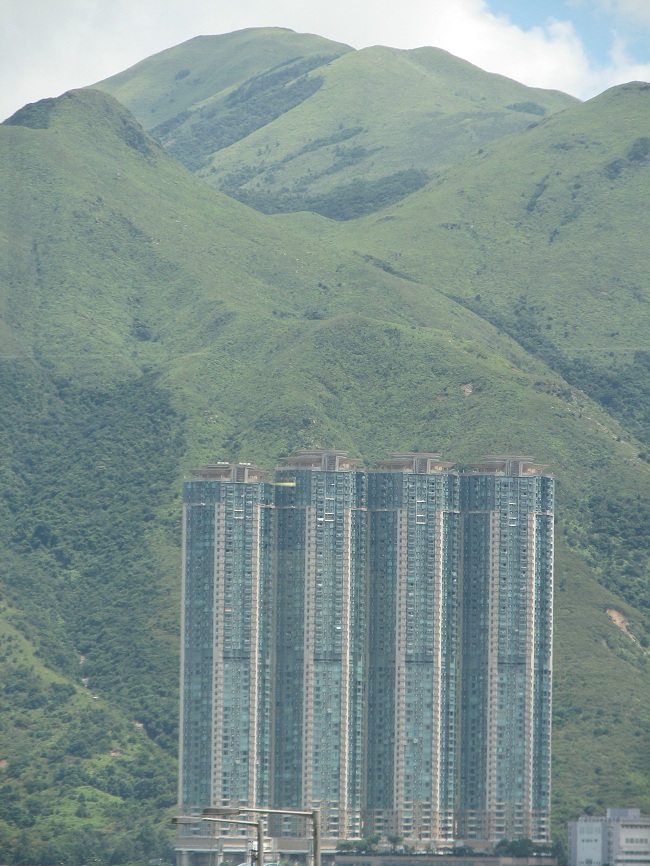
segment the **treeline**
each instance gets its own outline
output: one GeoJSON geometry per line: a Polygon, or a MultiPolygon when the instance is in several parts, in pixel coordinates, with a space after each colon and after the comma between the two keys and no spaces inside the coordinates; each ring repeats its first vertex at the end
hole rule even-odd
{"type": "Polygon", "coordinates": [[[334,60],[334,56],[318,55],[306,58],[298,58],[248,80],[223,99],[202,108],[194,114],[186,111],[154,128],[151,133],[167,150],[182,161],[190,170],[195,171],[207,164],[208,158],[203,154],[210,154],[222,149],[246,137],[298,105],[319,90],[323,83],[323,77],[307,73],[334,60]]]}
{"type": "Polygon", "coordinates": [[[3,710],[0,732],[0,863],[32,864],[137,863],[170,856],[171,835],[165,817],[176,801],[176,767],[178,686],[176,583],[165,588],[154,545],[146,539],[153,522],[171,547],[179,542],[176,522],[164,517],[174,493],[178,458],[184,448],[179,419],[153,376],[120,383],[104,390],[79,387],[61,378],[53,382],[35,363],[0,362],[0,446],[2,450],[0,504],[0,700],[3,710]]]}
{"type": "MultiPolygon", "coordinates": [[[[428,175],[424,171],[416,169],[408,169],[373,181],[358,179],[337,187],[328,193],[312,195],[292,192],[271,192],[247,189],[232,189],[224,190],[232,197],[266,214],[305,211],[315,212],[334,220],[345,221],[367,215],[392,204],[421,188],[428,182],[428,175]]],[[[351,159],[357,158],[353,153],[351,159]]]]}

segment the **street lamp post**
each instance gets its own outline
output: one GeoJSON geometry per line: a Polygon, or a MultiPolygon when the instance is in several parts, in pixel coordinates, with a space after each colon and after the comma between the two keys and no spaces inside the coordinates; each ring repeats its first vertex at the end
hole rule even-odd
{"type": "Polygon", "coordinates": [[[320,809],[314,809],[311,814],[313,829],[313,854],[314,866],[321,866],[320,835],[320,809]]]}
{"type": "MultiPolygon", "coordinates": [[[[222,823],[233,824],[256,827],[257,843],[257,866],[263,866],[264,862],[264,847],[263,824],[262,820],[252,821],[240,820],[225,816],[219,817],[214,817],[204,813],[203,817],[187,816],[172,817],[172,823],[177,825],[194,824],[203,821],[207,821],[215,823],[222,823]]],[[[238,812],[233,814],[240,814],[238,812]]]]}
{"type": "MultiPolygon", "coordinates": [[[[293,815],[306,817],[310,818],[312,822],[313,838],[313,866],[321,866],[320,831],[320,809],[315,809],[311,811],[301,810],[279,809],[260,807],[227,807],[219,808],[211,807],[203,810],[204,819],[213,816],[223,816],[229,814],[239,814],[243,813],[293,815]]],[[[258,866],[263,866],[262,862],[258,860],[258,866]]]]}
{"type": "MultiPolygon", "coordinates": [[[[197,826],[203,823],[203,818],[195,815],[183,815],[179,816],[175,816],[171,818],[171,823],[178,828],[192,826],[197,826]]],[[[181,866],[187,866],[190,860],[186,851],[181,854],[181,866]]],[[[209,853],[210,855],[210,864],[213,864],[213,852],[212,845],[213,837],[209,837],[210,845],[209,853]]],[[[219,864],[219,851],[217,848],[217,864],[219,864]]],[[[180,847],[177,843],[177,850],[180,847]]]]}
{"type": "Polygon", "coordinates": [[[264,862],[264,846],[263,823],[261,820],[253,821],[238,820],[228,817],[213,817],[204,814],[202,820],[220,823],[225,823],[252,826],[256,826],[257,840],[257,866],[263,866],[264,862]]]}

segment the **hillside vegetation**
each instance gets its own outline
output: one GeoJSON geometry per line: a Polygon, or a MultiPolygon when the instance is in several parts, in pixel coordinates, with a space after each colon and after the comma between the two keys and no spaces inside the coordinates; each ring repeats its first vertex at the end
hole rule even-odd
{"type": "Polygon", "coordinates": [[[261,29],[190,40],[96,85],[122,101],[161,144],[207,182],[265,213],[310,210],[342,221],[376,211],[424,186],[434,170],[457,162],[491,141],[520,129],[539,118],[577,103],[565,94],[526,87],[501,76],[489,74],[441,50],[427,47],[407,52],[378,46],[359,51],[290,31],[261,29]]]}
{"type": "Polygon", "coordinates": [[[415,280],[433,285],[509,335],[577,387],[588,393],[646,443],[650,426],[650,410],[648,289],[650,273],[647,256],[641,254],[647,233],[644,210],[650,191],[650,84],[634,83],[611,90],[586,103],[547,119],[519,134],[496,144],[445,173],[402,206],[337,235],[415,280]]]}
{"type": "MultiPolygon", "coordinates": [[[[112,97],[98,91],[78,91],[25,108],[0,129],[0,377],[0,803],[0,860],[9,863],[134,863],[169,856],[168,818],[174,813],[180,562],[180,481],[189,469],[206,460],[241,459],[272,468],[279,456],[297,447],[345,447],[368,463],[396,450],[428,449],[461,463],[491,452],[531,453],[558,477],[554,809],[556,833],[576,814],[629,804],[650,811],[650,627],[647,558],[648,467],[636,417],[603,399],[588,366],[578,380],[554,359],[594,358],[579,347],[601,345],[609,319],[628,355],[602,352],[601,375],[620,375],[620,359],[642,351],[648,286],[638,184],[647,183],[642,144],[646,92],[639,86],[572,107],[453,166],[391,209],[344,225],[308,212],[267,217],[214,189],[169,156],[112,97]],[[554,172],[583,172],[583,210],[548,242],[569,195],[554,172]],[[587,134],[595,143],[570,167],[579,145],[553,147],[587,134]],[[602,282],[591,296],[585,287],[601,273],[587,251],[602,257],[602,282]],[[547,343],[532,338],[516,321],[532,321],[547,343]],[[600,167],[622,160],[614,179],[600,167]]],[[[230,76],[237,88],[246,71],[230,76]]]]}

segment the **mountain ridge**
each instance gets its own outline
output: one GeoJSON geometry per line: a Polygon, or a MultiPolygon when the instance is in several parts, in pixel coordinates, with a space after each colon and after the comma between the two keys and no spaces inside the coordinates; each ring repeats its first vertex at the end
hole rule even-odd
{"type": "MultiPolygon", "coordinates": [[[[378,46],[335,53],[328,42],[320,46],[325,55],[294,55],[283,64],[260,72],[260,63],[250,66],[250,76],[215,92],[192,103],[185,93],[181,110],[158,125],[149,119],[158,102],[146,99],[147,78],[136,68],[128,72],[128,91],[123,75],[96,84],[122,100],[167,149],[206,181],[264,212],[308,209],[336,217],[341,199],[350,198],[350,183],[374,183],[374,187],[356,192],[364,202],[361,214],[376,210],[386,198],[398,199],[424,184],[431,172],[443,164],[456,162],[490,141],[521,128],[536,117],[574,105],[578,101],[564,94],[524,86],[499,75],[488,73],[437,48],[402,50],[378,46]]],[[[187,43],[148,60],[163,66],[169,79],[179,74],[176,51],[184,57],[187,43]]],[[[220,52],[226,41],[243,35],[231,34],[201,43],[205,56],[220,52]]],[[[251,44],[267,45],[268,31],[244,31],[251,44]]],[[[304,35],[283,32],[283,40],[300,52],[304,35]]],[[[361,215],[356,210],[339,218],[361,215]]]]}
{"type": "MultiPolygon", "coordinates": [[[[0,125],[0,161],[7,181],[0,192],[0,385],[3,410],[0,426],[0,502],[2,686],[8,709],[0,715],[0,783],[6,808],[0,812],[0,851],[28,862],[88,862],[88,856],[111,857],[116,864],[169,855],[164,822],[175,804],[174,759],[177,704],[180,480],[192,467],[222,458],[272,466],[281,454],[298,447],[342,447],[370,463],[394,450],[433,450],[461,464],[488,452],[523,451],[550,465],[558,480],[554,826],[560,835],[568,818],[615,803],[650,808],[649,765],[647,550],[637,544],[648,490],[648,466],[633,432],[562,375],[506,321],[493,323],[459,303],[475,296],[476,266],[463,241],[467,214],[447,205],[468,200],[448,179],[455,167],[391,209],[344,225],[313,214],[265,216],[208,186],[163,152],[111,96],[82,89],[31,111],[49,115],[48,126],[0,125]],[[634,641],[612,623],[608,608],[624,614],[634,641]],[[436,208],[423,202],[437,190],[436,208]]],[[[513,239],[528,228],[539,256],[556,254],[541,212],[550,184],[527,211],[538,177],[525,198],[517,186],[517,215],[500,238],[488,235],[488,214],[474,228],[497,275],[520,264],[507,261],[513,239]]],[[[603,141],[598,166],[624,157],[638,137],[634,130],[603,141]]],[[[639,228],[617,255],[643,272],[645,241],[639,228]]],[[[496,277],[488,290],[495,309],[508,312],[510,287],[496,277]]],[[[592,196],[614,204],[601,169],[592,196]]],[[[467,179],[490,161],[477,153],[463,167],[467,179]]],[[[623,211],[611,232],[624,232],[629,216],[623,211]]],[[[529,154],[523,144],[510,174],[529,154]]],[[[515,138],[539,136],[539,126],[515,138]]]]}

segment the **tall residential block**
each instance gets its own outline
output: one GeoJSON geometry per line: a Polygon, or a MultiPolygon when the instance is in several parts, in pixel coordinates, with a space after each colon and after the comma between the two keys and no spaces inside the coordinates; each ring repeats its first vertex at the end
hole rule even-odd
{"type": "Polygon", "coordinates": [[[459,763],[458,833],[462,839],[528,838],[547,842],[550,830],[552,626],[554,481],[527,457],[494,457],[472,467],[460,480],[462,577],[461,594],[461,677],[459,763]]]}
{"type": "Polygon", "coordinates": [[[369,595],[367,752],[366,829],[370,832],[429,841],[453,840],[457,769],[456,760],[457,723],[459,562],[459,479],[436,454],[404,454],[380,463],[379,470],[368,473],[369,557],[370,590],[369,595]]]}
{"type": "Polygon", "coordinates": [[[181,651],[181,695],[179,801],[182,811],[189,813],[210,806],[252,805],[269,802],[270,752],[273,532],[273,489],[266,476],[248,465],[217,464],[205,467],[183,485],[183,573],[181,651]]]}
{"type": "Polygon", "coordinates": [[[290,808],[321,808],[321,828],[325,837],[357,837],[361,835],[365,686],[367,562],[366,519],[366,476],[344,452],[302,451],[284,460],[276,473],[276,619],[274,657],[275,677],[272,797],[275,806],[290,808]]]}
{"type": "MultiPolygon", "coordinates": [[[[248,464],[218,464],[202,468],[184,485],[182,669],[179,802],[184,813],[198,813],[207,806],[269,806],[276,809],[320,809],[324,845],[377,833],[400,837],[417,846],[443,850],[459,840],[472,844],[522,837],[549,841],[550,785],[554,480],[529,457],[497,456],[458,471],[435,454],[396,454],[367,471],[345,452],[304,450],[282,460],[273,480],[248,464]]],[[[276,837],[302,834],[289,817],[273,819],[266,829],[276,837]]]]}

